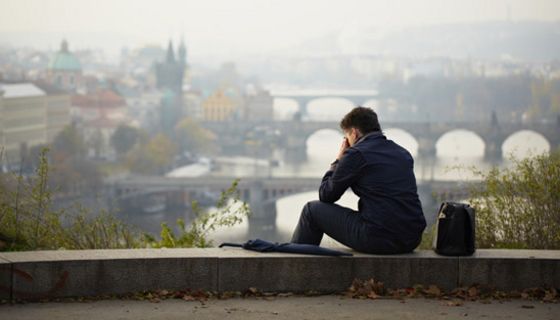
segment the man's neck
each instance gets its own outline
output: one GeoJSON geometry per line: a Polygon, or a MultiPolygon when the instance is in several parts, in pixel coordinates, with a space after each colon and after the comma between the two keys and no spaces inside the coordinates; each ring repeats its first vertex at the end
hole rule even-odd
{"type": "Polygon", "coordinates": [[[373,131],[368,133],[364,135],[363,135],[359,138],[357,140],[354,144],[355,145],[362,141],[367,137],[375,135],[381,134],[381,131],[373,131]]]}

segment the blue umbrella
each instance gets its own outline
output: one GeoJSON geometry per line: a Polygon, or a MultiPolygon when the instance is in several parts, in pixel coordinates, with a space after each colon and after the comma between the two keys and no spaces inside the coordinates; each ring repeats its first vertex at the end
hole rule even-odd
{"type": "Polygon", "coordinates": [[[243,244],[227,243],[222,243],[219,247],[229,246],[232,247],[240,247],[244,249],[262,252],[276,252],[293,253],[308,254],[330,256],[353,256],[353,254],[325,248],[318,246],[309,244],[287,243],[274,243],[259,239],[250,240],[243,244]]]}

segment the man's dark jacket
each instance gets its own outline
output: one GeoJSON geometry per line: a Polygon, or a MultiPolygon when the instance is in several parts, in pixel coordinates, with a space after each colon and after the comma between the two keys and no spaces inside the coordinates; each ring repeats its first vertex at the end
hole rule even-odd
{"type": "Polygon", "coordinates": [[[419,239],[426,225],[417,191],[416,181],[413,170],[413,159],[409,152],[391,140],[387,140],[381,132],[374,132],[366,135],[357,141],[353,146],[348,148],[340,160],[334,162],[331,168],[324,176],[319,190],[319,200],[325,202],[332,203],[337,202],[349,186],[360,199],[358,203],[358,210],[365,222],[371,225],[377,236],[408,241],[419,239]]]}

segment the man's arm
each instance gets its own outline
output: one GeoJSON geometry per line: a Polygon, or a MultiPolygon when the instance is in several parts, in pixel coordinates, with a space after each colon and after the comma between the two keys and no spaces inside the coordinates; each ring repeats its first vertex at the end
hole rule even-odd
{"type": "Polygon", "coordinates": [[[333,163],[330,170],[326,172],[322,180],[319,190],[319,200],[323,202],[333,203],[339,200],[344,193],[360,176],[361,170],[365,164],[363,157],[360,152],[351,148],[350,149],[346,149],[342,156],[333,163]]]}

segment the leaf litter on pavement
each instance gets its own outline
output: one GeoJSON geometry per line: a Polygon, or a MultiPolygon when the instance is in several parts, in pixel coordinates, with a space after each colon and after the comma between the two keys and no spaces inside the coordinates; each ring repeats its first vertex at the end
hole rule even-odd
{"type": "Polygon", "coordinates": [[[384,283],[373,278],[363,281],[356,278],[345,293],[345,296],[358,299],[367,299],[392,298],[396,299],[413,298],[434,298],[443,300],[447,306],[461,306],[466,301],[478,301],[485,304],[489,303],[493,300],[504,301],[502,300],[519,299],[549,303],[556,303],[560,302],[560,296],[557,289],[553,288],[542,288],[538,287],[525,289],[521,291],[503,291],[497,290],[491,287],[476,284],[469,286],[456,288],[447,292],[434,284],[425,286],[418,284],[408,288],[392,289],[385,288],[384,283]]]}
{"type": "MultiPolygon", "coordinates": [[[[518,291],[502,291],[478,284],[456,288],[448,292],[435,285],[422,285],[418,284],[411,287],[395,289],[386,288],[383,282],[371,278],[367,280],[354,279],[349,288],[344,292],[335,294],[355,299],[398,299],[405,304],[406,298],[423,298],[440,299],[448,306],[462,306],[465,301],[478,301],[485,304],[495,301],[502,301],[514,299],[519,299],[531,301],[539,301],[545,303],[560,303],[559,291],[555,288],[534,287],[518,291]]],[[[119,294],[84,297],[62,298],[53,298],[41,299],[42,302],[61,301],[89,302],[90,301],[115,299],[147,301],[157,303],[163,300],[174,299],[180,299],[187,302],[200,302],[203,306],[208,299],[252,298],[270,300],[295,296],[315,296],[322,295],[326,293],[313,290],[298,293],[292,292],[264,292],[255,287],[250,287],[244,291],[225,291],[221,292],[198,290],[168,290],[164,289],[149,291],[143,291],[125,294],[119,294]]],[[[0,304],[11,303],[7,300],[1,300],[0,304]]],[[[11,302],[26,302],[17,300],[11,302]]]]}

